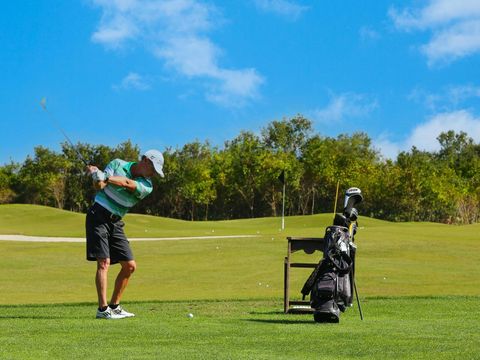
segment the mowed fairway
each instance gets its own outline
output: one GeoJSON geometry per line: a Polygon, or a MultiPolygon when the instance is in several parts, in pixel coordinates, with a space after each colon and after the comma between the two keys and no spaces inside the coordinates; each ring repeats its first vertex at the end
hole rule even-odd
{"type": "MultiPolygon", "coordinates": [[[[84,243],[39,243],[0,241],[0,251],[4,254],[0,295],[0,358],[139,358],[243,358],[247,359],[278,358],[310,358],[341,359],[346,358],[475,359],[480,352],[480,336],[478,330],[480,298],[479,225],[459,226],[425,223],[391,223],[361,217],[357,240],[358,247],[357,280],[366,320],[360,321],[356,306],[343,314],[339,325],[315,325],[310,315],[283,315],[283,259],[286,254],[286,236],[323,236],[325,226],[331,223],[332,214],[286,218],[286,231],[279,231],[280,219],[274,218],[213,222],[190,222],[130,214],[126,219],[126,232],[131,237],[172,237],[220,235],[259,235],[251,238],[207,239],[198,240],[131,242],[139,266],[123,298],[127,309],[137,314],[136,318],[110,322],[95,320],[94,263],[86,262],[84,243]],[[187,318],[187,313],[194,313],[194,319],[187,318]]],[[[83,237],[84,215],[44,207],[21,205],[0,205],[0,234],[11,234],[83,237]]],[[[293,295],[297,297],[309,270],[293,269],[293,295]]],[[[320,255],[294,254],[296,260],[318,262],[320,255]]],[[[116,272],[119,266],[112,266],[110,279],[116,272]]]]}

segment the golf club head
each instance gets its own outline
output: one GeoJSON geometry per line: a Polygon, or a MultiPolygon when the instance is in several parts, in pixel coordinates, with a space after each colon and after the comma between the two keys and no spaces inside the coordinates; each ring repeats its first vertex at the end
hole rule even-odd
{"type": "Polygon", "coordinates": [[[345,211],[345,217],[346,217],[351,221],[353,222],[357,220],[358,218],[358,211],[357,209],[352,207],[351,209],[345,211]]]}
{"type": "Polygon", "coordinates": [[[355,187],[352,187],[347,190],[345,194],[344,207],[344,214],[349,217],[352,211],[352,208],[358,204],[363,200],[363,196],[360,189],[355,187]]]}
{"type": "Polygon", "coordinates": [[[47,98],[43,97],[40,102],[41,107],[46,111],[46,99],[47,98]]]}

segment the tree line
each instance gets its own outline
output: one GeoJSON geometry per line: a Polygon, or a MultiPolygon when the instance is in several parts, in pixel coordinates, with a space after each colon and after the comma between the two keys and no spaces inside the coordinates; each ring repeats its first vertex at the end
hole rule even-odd
{"type": "MultiPolygon", "coordinates": [[[[285,215],[304,215],[333,211],[337,180],[342,191],[353,186],[361,188],[365,199],[359,209],[362,215],[393,221],[428,221],[464,224],[480,221],[480,144],[475,143],[466,133],[450,131],[440,134],[437,139],[441,149],[437,152],[422,151],[414,147],[399,154],[396,159],[383,159],[366,133],[343,134],[336,137],[323,136],[314,132],[312,122],[301,115],[292,118],[273,121],[261,130],[260,134],[244,131],[221,147],[212,146],[207,142],[194,141],[179,148],[164,149],[165,167],[165,178],[154,177],[154,192],[134,208],[133,212],[191,220],[212,220],[254,217],[277,216],[281,213],[283,185],[278,176],[284,171],[286,191],[285,215]]],[[[84,213],[95,197],[90,177],[85,175],[83,163],[77,158],[77,151],[92,163],[103,169],[114,157],[136,162],[141,154],[139,147],[129,140],[114,147],[77,143],[74,148],[68,143],[61,144],[61,152],[56,152],[42,146],[34,147],[34,156],[28,156],[23,163],[12,162],[0,167],[0,204],[11,203],[40,204],[84,213]]]]}

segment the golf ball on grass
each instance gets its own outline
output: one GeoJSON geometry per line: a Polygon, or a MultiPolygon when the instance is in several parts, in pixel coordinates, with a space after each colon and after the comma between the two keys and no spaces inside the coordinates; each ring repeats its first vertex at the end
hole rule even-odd
{"type": "Polygon", "coordinates": [[[188,313],[187,316],[188,318],[192,318],[195,316],[191,313],[188,313]]]}

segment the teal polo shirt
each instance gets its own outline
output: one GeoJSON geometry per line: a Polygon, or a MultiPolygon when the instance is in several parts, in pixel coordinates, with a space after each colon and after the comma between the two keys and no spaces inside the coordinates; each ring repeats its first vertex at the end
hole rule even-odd
{"type": "Polygon", "coordinates": [[[111,184],[107,184],[105,188],[97,192],[95,199],[96,202],[114,214],[122,217],[135,205],[142,199],[151,193],[153,189],[152,183],[150,179],[142,177],[138,177],[134,178],[131,173],[131,166],[136,162],[129,162],[119,159],[115,159],[108,164],[104,171],[107,177],[116,176],[122,176],[133,180],[137,183],[135,191],[131,192],[125,188],[111,184]]]}

